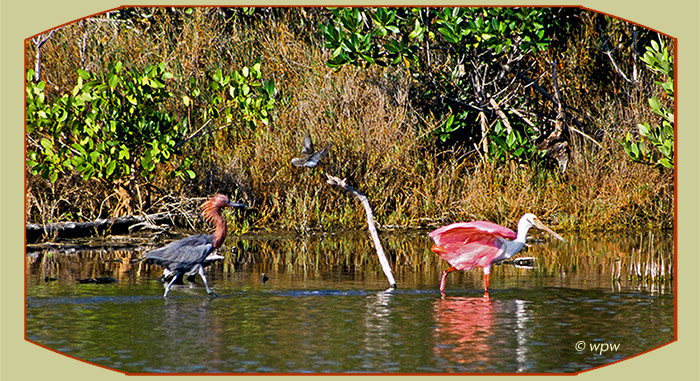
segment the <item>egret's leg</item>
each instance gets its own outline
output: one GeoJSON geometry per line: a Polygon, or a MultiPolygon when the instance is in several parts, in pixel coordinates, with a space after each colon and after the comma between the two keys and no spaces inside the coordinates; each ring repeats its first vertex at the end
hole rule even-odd
{"type": "Polygon", "coordinates": [[[166,298],[168,293],[169,292],[172,285],[176,280],[178,274],[173,274],[172,280],[167,284],[163,297],[166,298]]]}
{"type": "Polygon", "coordinates": [[[204,269],[201,265],[199,268],[199,274],[201,277],[205,285],[207,291],[209,295],[216,296],[216,295],[210,288],[207,281],[206,277],[204,273],[204,269]]]}
{"type": "Polygon", "coordinates": [[[449,268],[443,272],[441,280],[440,288],[440,292],[444,292],[445,285],[445,281],[447,274],[451,272],[456,270],[456,268],[455,267],[451,267],[449,268]]]}

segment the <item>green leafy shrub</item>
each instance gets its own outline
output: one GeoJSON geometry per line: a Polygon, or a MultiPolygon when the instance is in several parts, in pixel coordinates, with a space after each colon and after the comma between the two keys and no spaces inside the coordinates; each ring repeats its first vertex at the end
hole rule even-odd
{"type": "MultiPolygon", "coordinates": [[[[235,71],[230,75],[226,75],[219,69],[213,74],[209,83],[209,88],[211,92],[211,100],[206,103],[210,106],[208,115],[215,119],[223,117],[226,124],[230,124],[237,120],[241,120],[247,128],[254,130],[259,124],[268,125],[271,117],[271,113],[275,106],[275,96],[277,91],[273,79],[263,81],[260,62],[250,67],[245,66],[239,71],[235,71]]],[[[195,89],[194,94],[199,96],[199,91],[195,89]]]]}
{"type": "MultiPolygon", "coordinates": [[[[674,111],[663,107],[658,97],[654,96],[648,99],[650,107],[653,113],[661,118],[661,124],[655,126],[645,122],[637,126],[641,139],[637,141],[628,132],[621,143],[626,153],[633,161],[649,165],[653,165],[673,169],[674,167],[674,111]]],[[[673,80],[674,76],[673,57],[669,53],[663,41],[659,43],[651,40],[651,45],[647,47],[642,60],[651,71],[660,75],[665,81],[654,81],[664,90],[667,97],[672,101],[674,100],[674,85],[673,80]]]]}
{"type": "MultiPolygon", "coordinates": [[[[27,99],[27,131],[30,140],[40,144],[29,145],[27,155],[27,165],[32,173],[54,182],[59,173],[74,170],[85,180],[96,178],[106,181],[135,177],[139,174],[148,180],[157,164],[170,161],[178,153],[176,147],[186,134],[186,127],[167,111],[166,102],[173,96],[166,88],[166,82],[173,76],[166,71],[164,64],[146,67],[143,71],[133,70],[124,70],[121,62],[109,66],[109,70],[104,76],[79,69],[77,83],[71,93],[62,95],[54,101],[48,100],[44,93],[45,82],[31,82],[32,72],[28,72],[26,89],[27,99]]],[[[187,168],[192,161],[185,158],[178,165],[174,165],[171,175],[193,178],[195,173],[187,168]]]]}
{"type": "Polygon", "coordinates": [[[489,142],[489,159],[498,162],[504,162],[510,160],[526,163],[537,162],[544,157],[544,152],[537,149],[535,142],[538,133],[531,128],[527,128],[523,133],[515,129],[508,130],[502,125],[501,121],[496,121],[495,125],[491,134],[491,138],[489,142]]]}
{"type": "MultiPolygon", "coordinates": [[[[508,122],[516,132],[510,137],[497,128],[481,128],[474,121],[483,115],[487,126],[495,126],[504,115],[503,110],[527,108],[532,94],[516,81],[533,66],[534,54],[548,48],[557,36],[566,33],[574,21],[568,16],[577,10],[546,8],[484,8],[459,7],[455,8],[337,8],[332,10],[334,18],[322,27],[326,45],[332,55],[327,64],[334,69],[350,64],[362,67],[373,64],[382,65],[403,65],[415,81],[411,101],[417,109],[442,121],[434,131],[437,138],[444,143],[466,143],[465,147],[477,147],[483,139],[494,141],[500,151],[509,150],[508,155],[520,157],[534,145],[529,139],[533,137],[528,125],[511,113],[508,122]],[[508,141],[518,143],[509,146],[508,141]]],[[[539,159],[542,155],[529,155],[531,159],[539,159]]]]}

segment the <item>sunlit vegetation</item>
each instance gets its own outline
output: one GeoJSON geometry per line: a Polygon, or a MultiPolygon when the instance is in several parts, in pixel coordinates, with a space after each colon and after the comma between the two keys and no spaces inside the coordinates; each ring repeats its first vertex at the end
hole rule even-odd
{"type": "MultiPolygon", "coordinates": [[[[302,232],[365,228],[361,205],[325,184],[325,172],[345,179],[368,196],[380,229],[428,227],[459,220],[484,219],[512,226],[525,211],[535,213],[557,230],[672,229],[674,201],[672,136],[674,103],[667,59],[676,47],[670,38],[614,18],[576,9],[528,11],[525,28],[530,42],[524,45],[514,39],[514,18],[524,17],[519,9],[491,9],[503,24],[479,25],[483,11],[471,9],[446,13],[433,9],[383,11],[360,9],[355,11],[314,8],[129,8],[89,17],[27,41],[27,219],[31,222],[83,221],[129,214],[149,214],[168,210],[184,200],[222,192],[255,208],[255,213],[228,216],[233,234],[265,230],[302,232]],[[559,111],[524,75],[549,94],[555,94],[551,63],[556,63],[557,89],[569,112],[564,120],[570,126],[556,142],[565,142],[569,153],[563,174],[561,161],[539,149],[555,129],[559,111]],[[330,155],[316,168],[303,170],[290,164],[307,132],[319,146],[330,144],[330,155]],[[496,106],[486,98],[475,103],[472,76],[479,71],[492,83],[496,106]],[[502,68],[498,57],[507,57],[511,68],[520,67],[520,77],[502,68]],[[493,28],[487,42],[470,49],[486,35],[480,28],[493,28]],[[440,105],[445,97],[453,97],[459,102],[440,105]],[[658,57],[643,54],[656,45],[658,57]],[[349,30],[361,12],[360,23],[349,30]]],[[[204,227],[194,217],[191,226],[204,227]]]]}

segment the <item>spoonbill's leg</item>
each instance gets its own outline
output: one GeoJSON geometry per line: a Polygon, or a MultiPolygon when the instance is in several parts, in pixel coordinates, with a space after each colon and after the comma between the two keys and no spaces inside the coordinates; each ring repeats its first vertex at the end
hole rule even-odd
{"type": "Polygon", "coordinates": [[[489,289],[490,273],[490,266],[486,267],[484,267],[484,289],[487,293],[489,289]]]}
{"type": "Polygon", "coordinates": [[[444,292],[445,285],[445,281],[447,274],[451,272],[456,270],[457,269],[453,266],[445,270],[442,275],[440,287],[440,291],[443,292],[444,292]]]}

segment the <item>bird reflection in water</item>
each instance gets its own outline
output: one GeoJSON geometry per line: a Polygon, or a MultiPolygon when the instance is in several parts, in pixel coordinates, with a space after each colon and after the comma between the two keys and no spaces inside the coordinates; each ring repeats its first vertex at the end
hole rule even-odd
{"type": "Polygon", "coordinates": [[[436,358],[446,360],[452,363],[469,364],[488,363],[490,348],[489,339],[493,326],[494,312],[498,310],[499,301],[490,301],[488,291],[481,297],[443,297],[434,303],[433,313],[437,326],[434,332],[435,345],[434,350],[436,358]]]}
{"type": "Polygon", "coordinates": [[[433,314],[437,327],[433,332],[434,345],[433,350],[436,358],[454,365],[454,372],[522,372],[528,369],[528,343],[531,337],[528,327],[529,314],[526,301],[506,299],[492,300],[486,291],[482,297],[444,297],[435,301],[433,307],[433,314]]]}

